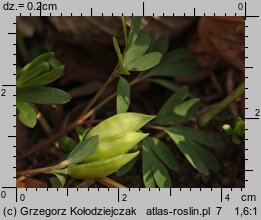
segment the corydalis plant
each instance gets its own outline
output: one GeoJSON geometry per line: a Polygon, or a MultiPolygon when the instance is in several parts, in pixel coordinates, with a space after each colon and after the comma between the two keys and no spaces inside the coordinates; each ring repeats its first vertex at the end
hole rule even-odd
{"type": "MultiPolygon", "coordinates": [[[[221,147],[224,143],[207,132],[198,129],[196,124],[192,120],[195,116],[199,102],[189,91],[187,87],[181,87],[172,82],[176,77],[183,76],[189,77],[198,75],[195,61],[191,59],[189,50],[185,48],[177,49],[168,53],[168,40],[163,37],[157,39],[153,33],[140,33],[141,17],[134,17],[128,32],[124,17],[122,18],[125,47],[121,48],[118,43],[117,39],[113,36],[113,43],[118,59],[118,63],[111,75],[87,106],[72,128],[90,117],[93,113],[112,100],[115,94],[110,95],[97,104],[97,102],[108,86],[113,80],[118,79],[118,83],[116,95],[116,110],[117,114],[103,121],[95,127],[86,130],[80,126],[75,128],[80,140],[75,140],[68,136],[64,136],[59,142],[59,147],[66,153],[64,161],[60,162],[58,166],[40,169],[43,173],[51,173],[57,176],[51,180],[56,185],[63,186],[66,180],[66,176],[82,179],[91,178],[97,178],[109,175],[115,172],[119,175],[125,175],[137,162],[138,151],[142,151],[142,173],[145,187],[172,187],[172,181],[170,171],[179,171],[179,165],[172,150],[168,145],[158,138],[150,136],[146,133],[142,133],[140,129],[146,124],[149,128],[156,129],[160,135],[168,135],[192,166],[204,175],[209,175],[210,171],[219,169],[219,164],[212,154],[206,150],[204,146],[215,148],[221,147]],[[131,87],[144,79],[160,85],[174,92],[174,93],[159,110],[157,116],[151,116],[135,113],[127,113],[131,100],[131,87]],[[82,145],[96,137],[99,139],[96,150],[86,156],[84,152],[76,153],[79,149],[90,149],[82,145]],[[123,76],[135,73],[135,79],[129,83],[123,76]],[[72,162],[71,154],[78,155],[85,155],[72,162]]],[[[34,171],[24,171],[19,174],[34,173],[39,173],[39,169],[34,171]]],[[[62,136],[57,135],[60,139],[62,136]]]]}
{"type": "Polygon", "coordinates": [[[21,122],[28,127],[33,128],[37,121],[35,108],[33,104],[63,104],[69,102],[71,98],[69,94],[59,89],[45,86],[51,83],[58,79],[63,75],[64,71],[64,67],[58,60],[54,58],[54,52],[48,52],[41,55],[25,66],[17,73],[16,84],[16,105],[19,112],[18,117],[21,122]]]}
{"type": "MultiPolygon", "coordinates": [[[[182,126],[190,121],[195,115],[199,103],[199,99],[193,97],[189,92],[187,87],[180,87],[173,83],[170,79],[174,77],[193,77],[199,74],[196,68],[196,62],[189,57],[189,50],[185,48],[178,49],[168,53],[168,42],[166,38],[155,39],[155,35],[143,33],[141,35],[139,31],[141,20],[140,16],[133,19],[132,25],[128,34],[126,32],[126,28],[124,28],[125,47],[122,53],[115,37],[113,40],[118,59],[118,66],[117,71],[118,75],[130,74],[130,72],[138,72],[137,79],[144,80],[149,80],[175,92],[161,108],[156,117],[151,123],[153,128],[166,133],[172,140],[192,166],[204,175],[209,175],[209,170],[219,170],[219,163],[211,153],[206,150],[203,146],[207,146],[217,148],[223,146],[223,142],[206,132],[200,130],[194,126],[190,127],[182,126]]],[[[143,152],[142,156],[143,164],[143,179],[146,187],[171,187],[172,183],[168,168],[176,172],[179,170],[179,166],[172,151],[165,143],[154,137],[146,137],[140,146],[143,152]]],[[[127,111],[130,103],[130,88],[128,83],[121,75],[118,82],[116,106],[117,113],[127,111]]],[[[133,160],[120,169],[117,173],[120,175],[127,173],[134,165],[136,161],[133,160]]],[[[123,18],[123,27],[125,26],[123,18]]]]}

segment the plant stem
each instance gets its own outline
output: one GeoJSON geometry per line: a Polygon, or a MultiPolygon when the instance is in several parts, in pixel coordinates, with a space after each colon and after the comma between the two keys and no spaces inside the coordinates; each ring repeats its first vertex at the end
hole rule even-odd
{"type": "Polygon", "coordinates": [[[28,176],[35,175],[43,173],[47,174],[52,172],[56,170],[63,169],[67,166],[62,164],[58,164],[53,166],[48,167],[38,168],[29,170],[19,171],[17,173],[18,176],[28,176]]]}
{"type": "Polygon", "coordinates": [[[200,127],[204,127],[208,125],[214,117],[227,107],[230,104],[244,93],[245,89],[245,83],[242,83],[239,87],[234,90],[233,92],[220,102],[214,106],[211,110],[207,112],[198,119],[198,124],[200,127]]]}
{"type": "Polygon", "coordinates": [[[124,16],[121,16],[121,20],[123,29],[123,33],[124,37],[125,49],[127,46],[128,39],[127,36],[127,30],[125,18],[124,16]]]}
{"type": "MultiPolygon", "coordinates": [[[[60,164],[56,165],[48,167],[34,169],[22,171],[18,171],[17,174],[17,176],[24,177],[21,179],[24,179],[26,177],[39,174],[48,174],[53,173],[51,172],[58,170],[63,169],[67,166],[65,165],[60,164]]],[[[126,188],[126,187],[119,183],[107,177],[103,177],[101,178],[97,178],[96,181],[103,185],[108,187],[111,188],[126,188]]]]}
{"type": "MultiPolygon", "coordinates": [[[[35,146],[33,148],[17,158],[19,160],[30,156],[33,154],[37,154],[38,151],[40,154],[40,150],[44,149],[46,150],[51,146],[49,145],[56,141],[67,133],[74,129],[77,125],[84,123],[85,120],[89,118],[98,110],[106,104],[115,97],[117,93],[115,92],[100,102],[97,106],[96,106],[92,108],[88,106],[93,106],[94,101],[91,101],[88,105],[84,110],[84,114],[82,113],[79,118],[78,118],[66,127],[51,136],[46,140],[41,142],[35,146]],[[90,110],[86,110],[89,109],[90,108],[90,110]]],[[[137,77],[137,78],[130,82],[130,86],[132,86],[142,81],[144,79],[140,77],[137,77]]],[[[112,79],[112,76],[105,82],[108,86],[112,79]]],[[[97,100],[101,94],[99,92],[99,96],[95,95],[93,99],[97,100]]],[[[106,89],[103,85],[103,92],[106,89]]]]}
{"type": "Polygon", "coordinates": [[[94,112],[91,108],[103,93],[106,89],[107,87],[113,80],[116,76],[116,68],[118,67],[115,67],[109,78],[107,80],[103,85],[102,87],[91,100],[83,111],[78,118],[62,130],[59,131],[55,134],[49,137],[47,140],[40,143],[30,150],[18,158],[18,159],[22,159],[34,154],[40,150],[47,147],[49,145],[56,141],[63,136],[68,132],[75,128],[76,126],[80,124],[91,116],[94,112]]]}
{"type": "Polygon", "coordinates": [[[35,146],[30,150],[29,150],[25,153],[17,158],[19,160],[20,160],[27,157],[32,156],[30,155],[35,154],[39,151],[43,149],[45,150],[49,149],[50,145],[54,142],[56,141],[63,136],[68,132],[75,128],[78,124],[79,123],[74,122],[70,124],[62,130],[58,131],[58,132],[51,136],[46,140],[41,142],[35,146]]]}
{"type": "Polygon", "coordinates": [[[96,179],[96,181],[103,185],[108,187],[111,188],[126,188],[125,186],[107,177],[104,177],[96,179]]]}
{"type": "Polygon", "coordinates": [[[81,121],[84,121],[88,115],[88,112],[93,106],[100,97],[104,92],[107,88],[110,83],[115,79],[116,75],[117,67],[115,67],[109,78],[107,80],[103,85],[102,87],[96,94],[89,103],[83,111],[83,112],[80,117],[80,120],[77,122],[81,123],[81,121]]]}

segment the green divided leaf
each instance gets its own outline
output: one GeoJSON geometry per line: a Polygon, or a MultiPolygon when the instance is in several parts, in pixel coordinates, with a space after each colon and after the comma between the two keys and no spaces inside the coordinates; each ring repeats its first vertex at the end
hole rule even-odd
{"type": "Polygon", "coordinates": [[[123,68],[129,71],[144,71],[150,69],[159,64],[160,60],[161,60],[162,54],[156,51],[163,51],[165,54],[166,48],[168,45],[166,40],[162,38],[157,41],[158,45],[154,45],[157,42],[154,42],[154,36],[153,35],[145,34],[139,35],[139,28],[141,20],[142,19],[133,18],[133,25],[132,25],[128,39],[128,44],[126,48],[126,51],[124,55],[123,68]],[[155,46],[155,51],[150,49],[152,49],[152,47],[151,43],[155,46]],[[151,42],[151,37],[152,37],[153,42],[151,42]],[[149,50],[150,52],[148,53],[145,52],[149,50]]]}
{"type": "Polygon", "coordinates": [[[203,131],[193,128],[183,127],[178,128],[164,128],[164,130],[170,137],[178,147],[180,150],[191,164],[192,166],[200,172],[205,175],[209,175],[209,170],[219,170],[219,163],[212,154],[205,149],[199,144],[201,144],[212,147],[219,147],[223,146],[223,142],[216,138],[203,131]]]}
{"type": "Polygon", "coordinates": [[[127,112],[130,102],[130,89],[128,81],[121,77],[119,77],[118,85],[117,90],[116,105],[117,113],[122,113],[127,112]]]}
{"type": "Polygon", "coordinates": [[[149,35],[145,34],[141,34],[132,45],[126,52],[124,56],[124,61],[123,65],[126,66],[132,61],[136,58],[137,58],[145,54],[145,53],[149,47],[150,43],[150,39],[149,35]]]}
{"type": "Polygon", "coordinates": [[[191,143],[187,141],[186,137],[185,137],[181,134],[176,132],[176,129],[172,128],[168,128],[170,129],[164,129],[164,130],[176,144],[189,162],[190,162],[193,167],[205,175],[209,175],[209,171],[205,164],[204,164],[202,160],[195,150],[188,144],[191,143]]]}
{"type": "Polygon", "coordinates": [[[16,81],[17,87],[25,87],[27,86],[27,82],[44,74],[48,72],[49,70],[49,64],[46,62],[42,62],[32,69],[29,70],[25,72],[21,71],[18,73],[19,77],[16,81]]]}
{"type": "Polygon", "coordinates": [[[154,122],[161,125],[176,124],[187,121],[188,120],[195,115],[199,103],[199,99],[193,98],[186,101],[184,100],[188,97],[189,93],[187,87],[179,87],[181,88],[177,88],[176,93],[174,93],[162,107],[159,112],[158,116],[154,122]]]}
{"type": "Polygon", "coordinates": [[[162,77],[195,77],[199,75],[201,73],[195,68],[197,68],[197,64],[196,61],[192,60],[189,60],[179,61],[176,63],[169,60],[167,61],[162,61],[161,63],[146,74],[148,78],[149,77],[159,76],[162,77]]]}
{"type": "Polygon", "coordinates": [[[37,77],[32,78],[34,79],[28,80],[25,84],[24,82],[24,86],[40,86],[44,85],[49,84],[58,79],[63,75],[64,71],[64,66],[60,66],[46,73],[42,74],[37,77]]]}
{"type": "Polygon", "coordinates": [[[48,87],[41,87],[56,80],[62,76],[64,71],[64,67],[59,61],[54,58],[54,52],[49,52],[41,55],[25,66],[17,73],[16,83],[17,89],[17,107],[20,113],[18,117],[22,123],[29,127],[34,127],[36,123],[36,114],[30,103],[41,104],[63,104],[70,101],[71,97],[69,94],[59,89],[52,88],[48,87]]]}
{"type": "MultiPolygon", "coordinates": [[[[136,163],[138,158],[136,157],[130,161],[119,169],[116,173],[117,176],[121,176],[126,174],[133,168],[136,163]]],[[[128,153],[131,153],[139,151],[139,146],[137,145],[135,146],[128,151],[128,153]]]]}
{"type": "Polygon", "coordinates": [[[155,67],[149,71],[146,75],[148,77],[160,76],[161,77],[194,77],[199,75],[199,71],[197,69],[197,63],[196,61],[189,58],[189,50],[185,49],[180,49],[169,53],[164,57],[160,64],[155,67]]]}
{"type": "Polygon", "coordinates": [[[147,70],[159,64],[162,56],[162,54],[158,52],[152,52],[150,53],[149,53],[139,57],[137,57],[128,63],[126,63],[124,67],[128,70],[131,71],[142,71],[147,70]]]}
{"type": "Polygon", "coordinates": [[[136,40],[138,36],[140,28],[142,17],[138,16],[134,16],[132,20],[132,24],[129,32],[128,39],[128,43],[126,47],[127,49],[131,47],[132,45],[136,40]]]}
{"type": "Polygon", "coordinates": [[[150,153],[149,155],[152,163],[151,165],[154,178],[154,179],[156,183],[159,188],[171,188],[171,179],[169,175],[168,171],[164,165],[160,162],[157,159],[154,155],[150,153]]]}
{"type": "Polygon", "coordinates": [[[62,76],[64,71],[64,66],[57,60],[52,57],[54,57],[54,53],[50,52],[52,53],[46,53],[36,58],[30,63],[20,70],[17,74],[17,87],[27,87],[32,86],[45,85],[50,83],[56,80],[62,76]]]}
{"type": "Polygon", "coordinates": [[[152,168],[150,164],[151,162],[147,148],[144,148],[143,146],[142,166],[143,180],[143,181],[146,188],[155,188],[156,184],[154,180],[152,168]]]}
{"type": "Polygon", "coordinates": [[[19,111],[18,117],[21,122],[28,127],[33,128],[36,124],[37,120],[36,113],[34,109],[30,104],[26,102],[22,102],[18,100],[17,99],[16,106],[19,111]]]}
{"type": "Polygon", "coordinates": [[[50,71],[51,71],[64,65],[58,60],[59,59],[53,58],[48,61],[50,67],[50,71]]]}
{"type": "Polygon", "coordinates": [[[69,102],[71,98],[71,96],[67,93],[62,90],[54,88],[46,87],[31,87],[27,88],[17,88],[17,98],[25,102],[29,102],[39,104],[63,104],[69,102]]]}
{"type": "Polygon", "coordinates": [[[55,54],[53,53],[55,52],[47,52],[39,56],[32,61],[28,64],[22,68],[22,70],[23,72],[32,70],[33,69],[37,66],[43,62],[48,62],[52,59],[53,59],[55,54]]]}
{"type": "Polygon", "coordinates": [[[196,112],[198,107],[199,101],[199,99],[197,98],[192,98],[180,104],[175,107],[174,106],[172,120],[176,123],[180,123],[188,120],[195,115],[196,112]]]}
{"type": "Polygon", "coordinates": [[[144,151],[143,157],[145,156],[145,159],[143,158],[143,177],[145,186],[151,185],[153,186],[155,182],[159,188],[167,188],[171,187],[171,179],[170,177],[167,169],[161,160],[158,158],[150,147],[150,143],[147,143],[146,138],[143,142],[143,153],[144,151]],[[151,176],[151,175],[153,175],[153,181],[151,176]],[[147,169],[151,168],[150,169],[150,170],[147,169]]]}
{"type": "Polygon", "coordinates": [[[147,52],[159,52],[163,55],[165,55],[168,50],[169,44],[168,38],[164,36],[161,36],[159,39],[155,40],[154,41],[151,45],[151,46],[147,52]]]}
{"type": "Polygon", "coordinates": [[[167,166],[174,171],[179,171],[179,166],[177,161],[173,153],[167,145],[158,139],[156,138],[146,137],[148,138],[144,139],[143,143],[145,143],[148,148],[149,149],[153,150],[153,153],[167,166]]]}
{"type": "Polygon", "coordinates": [[[171,60],[173,62],[181,61],[182,60],[186,60],[191,58],[191,51],[190,49],[186,47],[181,47],[183,48],[179,48],[174,50],[170,52],[166,55],[164,60],[171,60]]]}
{"type": "Polygon", "coordinates": [[[188,88],[186,87],[180,87],[176,92],[175,94],[170,97],[167,101],[161,108],[156,119],[154,121],[155,123],[159,124],[163,124],[176,123],[172,121],[174,120],[170,120],[172,116],[173,118],[174,112],[173,113],[174,108],[185,100],[189,93],[188,88]]]}
{"type": "Polygon", "coordinates": [[[203,162],[210,170],[214,171],[218,171],[220,169],[220,165],[216,158],[207,150],[205,148],[194,142],[192,142],[191,141],[190,146],[194,147],[195,152],[199,155],[200,155],[200,157],[203,162]]]}
{"type": "Polygon", "coordinates": [[[78,144],[77,144],[73,150],[69,155],[66,160],[62,162],[62,164],[71,165],[79,163],[85,158],[90,156],[95,153],[99,143],[99,139],[98,136],[93,136],[93,137],[86,139],[78,144]]]}
{"type": "Polygon", "coordinates": [[[180,103],[185,100],[186,96],[187,97],[189,92],[187,87],[181,87],[175,94],[170,97],[167,101],[161,108],[159,112],[158,117],[160,117],[170,114],[168,113],[172,113],[174,108],[180,103]]]}
{"type": "Polygon", "coordinates": [[[149,80],[154,83],[156,83],[174,92],[176,92],[179,88],[180,90],[180,86],[174,83],[169,80],[160,79],[156,78],[150,78],[149,80]]]}
{"type": "Polygon", "coordinates": [[[199,143],[209,147],[215,148],[219,148],[224,146],[224,142],[221,140],[215,137],[209,133],[205,131],[190,127],[180,127],[178,130],[185,136],[189,138],[194,138],[192,139],[199,143]]]}

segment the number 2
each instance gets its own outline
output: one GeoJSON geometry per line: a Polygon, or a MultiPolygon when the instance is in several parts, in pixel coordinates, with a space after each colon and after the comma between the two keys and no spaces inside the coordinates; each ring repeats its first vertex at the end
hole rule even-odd
{"type": "Polygon", "coordinates": [[[122,194],[122,201],[126,202],[127,200],[127,194],[122,194]]]}
{"type": "Polygon", "coordinates": [[[1,96],[6,96],[6,95],[5,92],[6,94],[6,89],[1,89],[1,96]]]}

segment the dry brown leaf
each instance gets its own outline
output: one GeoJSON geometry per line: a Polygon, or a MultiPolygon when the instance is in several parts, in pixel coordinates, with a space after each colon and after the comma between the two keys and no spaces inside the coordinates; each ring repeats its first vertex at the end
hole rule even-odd
{"type": "Polygon", "coordinates": [[[30,178],[26,178],[20,181],[19,180],[21,177],[17,180],[16,187],[19,188],[48,188],[48,184],[42,181],[30,178]]]}
{"type": "Polygon", "coordinates": [[[244,72],[244,59],[245,55],[244,52],[245,48],[244,39],[244,17],[225,17],[221,16],[219,17],[201,17],[199,24],[198,31],[201,41],[205,49],[210,53],[215,55],[226,62],[244,72]]]}
{"type": "MultiPolygon", "coordinates": [[[[122,27],[120,17],[112,17],[92,16],[94,17],[86,16],[53,16],[39,19],[35,18],[27,18],[19,17],[17,23],[19,28],[25,36],[32,36],[32,33],[36,32],[45,36],[45,38],[57,38],[64,40],[69,40],[83,45],[88,42],[111,45],[112,43],[112,35],[117,36],[122,44],[123,41],[122,27]],[[50,22],[45,22],[47,18],[50,22]]],[[[187,30],[197,19],[197,17],[162,17],[157,16],[153,17],[144,17],[142,22],[141,29],[144,32],[154,31],[157,37],[162,35],[173,38],[187,30]]],[[[126,17],[127,24],[131,24],[131,17],[126,17]]]]}

